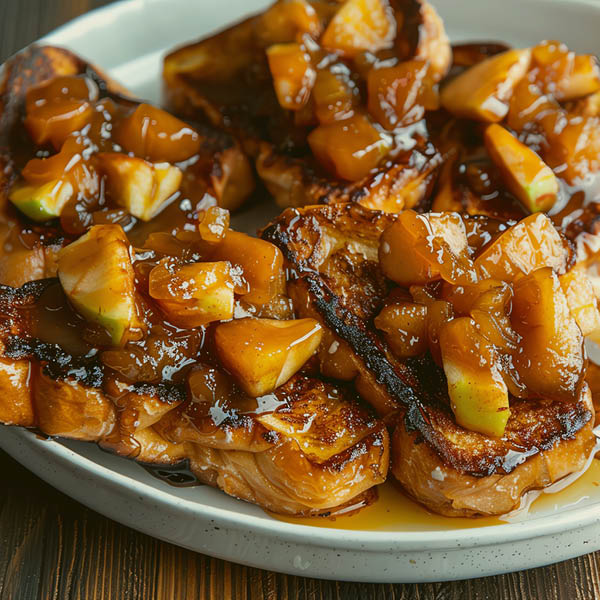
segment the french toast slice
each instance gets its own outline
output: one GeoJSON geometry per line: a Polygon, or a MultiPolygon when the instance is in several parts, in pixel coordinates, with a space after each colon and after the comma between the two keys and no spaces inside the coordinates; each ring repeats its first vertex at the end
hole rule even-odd
{"type": "Polygon", "coordinates": [[[270,394],[254,399],[244,394],[220,367],[209,364],[211,351],[201,352],[186,376],[158,381],[126,381],[101,361],[101,348],[88,347],[78,331],[70,331],[66,321],[55,315],[70,312],[55,278],[27,283],[19,289],[0,285],[1,344],[0,371],[0,423],[33,428],[50,436],[97,442],[102,448],[151,465],[175,465],[185,460],[199,481],[219,487],[227,493],[278,513],[301,515],[329,513],[351,501],[360,504],[387,475],[389,456],[389,436],[385,425],[363,406],[349,387],[325,382],[312,376],[309,367],[270,394]],[[55,316],[44,323],[43,314],[50,304],[55,316]]]}
{"type": "MultiPolygon", "coordinates": [[[[2,250],[0,264],[0,283],[17,287],[28,281],[54,276],[56,272],[56,254],[60,248],[83,232],[64,228],[61,221],[56,219],[43,223],[32,220],[17,210],[9,200],[9,193],[30,158],[52,155],[56,151],[47,144],[35,145],[24,126],[27,92],[43,83],[62,76],[86,76],[98,88],[98,101],[113,101],[120,107],[134,109],[142,103],[100,70],[66,49],[56,47],[33,45],[12,57],[2,67],[0,74],[0,238],[2,250]]],[[[182,168],[187,189],[194,188],[200,197],[211,198],[222,206],[235,210],[254,188],[254,177],[248,160],[231,136],[208,126],[196,124],[200,143],[196,158],[182,168]]],[[[149,223],[139,222],[128,229],[132,240],[139,244],[152,232],[158,230],[170,230],[196,218],[196,201],[192,210],[175,201],[149,223]]]]}
{"type": "MultiPolygon", "coordinates": [[[[308,204],[353,201],[370,208],[393,212],[417,206],[428,197],[435,183],[442,156],[430,141],[426,121],[420,118],[388,132],[392,150],[387,158],[358,177],[333,176],[313,154],[307,137],[319,120],[311,113],[312,96],[301,111],[282,108],[275,90],[265,49],[302,43],[325,70],[334,64],[343,70],[352,69],[352,57],[325,47],[316,51],[318,39],[341,4],[333,2],[288,2],[282,0],[260,13],[204,39],[176,49],[165,57],[163,72],[165,101],[170,110],[187,118],[204,119],[232,133],[255,161],[257,173],[279,206],[303,206],[308,204]]],[[[367,100],[366,70],[381,59],[381,66],[412,60],[428,65],[428,74],[434,85],[447,74],[452,61],[452,53],[441,19],[427,0],[391,0],[384,10],[391,14],[394,39],[379,52],[364,52],[362,70],[357,66],[351,77],[354,96],[362,97],[360,109],[365,112],[367,100]]],[[[352,38],[354,28],[361,28],[359,22],[347,24],[347,36],[352,38]]],[[[333,109],[339,100],[332,92],[329,109],[333,109]]],[[[367,148],[354,152],[354,157],[371,153],[367,148]]]]}
{"type": "Polygon", "coordinates": [[[470,431],[459,425],[451,412],[444,372],[428,357],[398,360],[373,322],[390,290],[378,264],[379,237],[396,217],[349,204],[287,209],[262,232],[263,238],[278,246],[286,258],[289,276],[288,291],[299,315],[318,318],[326,330],[319,353],[321,371],[328,376],[355,382],[356,388],[393,430],[392,471],[407,493],[434,511],[450,516],[496,515],[506,513],[517,506],[526,491],[545,487],[567,475],[583,469],[596,443],[593,432],[594,412],[588,387],[584,385],[576,399],[570,402],[543,399],[511,400],[511,413],[504,436],[496,437],[470,431]]]}

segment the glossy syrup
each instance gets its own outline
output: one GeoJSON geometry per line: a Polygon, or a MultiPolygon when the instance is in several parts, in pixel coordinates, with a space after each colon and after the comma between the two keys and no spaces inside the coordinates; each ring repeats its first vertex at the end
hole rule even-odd
{"type": "Polygon", "coordinates": [[[379,497],[377,501],[349,517],[291,517],[269,513],[275,519],[289,523],[321,527],[359,531],[442,531],[498,525],[516,520],[531,519],[559,513],[573,508],[600,501],[600,460],[595,459],[583,475],[563,490],[553,493],[543,493],[532,503],[527,514],[520,514],[514,517],[451,518],[432,513],[408,497],[393,483],[389,480],[378,488],[379,497]]]}

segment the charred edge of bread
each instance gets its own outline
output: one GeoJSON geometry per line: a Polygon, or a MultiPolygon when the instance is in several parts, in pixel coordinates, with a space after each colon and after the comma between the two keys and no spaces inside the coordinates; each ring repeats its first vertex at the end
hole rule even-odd
{"type": "Polygon", "coordinates": [[[412,434],[416,444],[424,444],[439,456],[443,463],[463,473],[483,478],[494,473],[510,473],[516,466],[507,459],[515,450],[528,452],[533,455],[553,447],[557,442],[571,439],[592,420],[593,414],[583,402],[566,403],[537,400],[520,401],[513,399],[516,414],[509,421],[505,439],[490,438],[464,429],[457,425],[451,412],[442,370],[429,359],[413,359],[402,362],[396,360],[385,343],[370,325],[347,308],[327,283],[327,277],[319,272],[319,248],[328,228],[336,228],[342,238],[347,234],[349,242],[364,237],[371,241],[388,219],[358,206],[308,207],[301,210],[288,210],[263,231],[263,236],[281,249],[289,265],[291,291],[299,288],[308,302],[299,303],[297,310],[308,310],[336,335],[349,344],[362,366],[361,372],[371,374],[370,382],[383,388],[392,402],[382,405],[386,411],[396,411],[398,418],[394,419],[385,414],[387,421],[412,434]],[[526,412],[523,407],[531,409],[537,422],[548,422],[546,427],[532,427],[531,420],[526,427],[517,417],[526,412]],[[459,438],[469,440],[462,448],[455,440],[459,438]]]}
{"type": "MultiPolygon", "coordinates": [[[[584,423],[580,429],[568,427],[542,448],[524,449],[514,446],[504,457],[515,465],[510,469],[500,469],[483,477],[463,472],[442,461],[439,454],[426,443],[419,442],[420,433],[399,427],[394,431],[392,445],[392,473],[409,495],[417,499],[435,512],[452,517],[467,517],[505,514],[520,507],[524,494],[531,490],[543,489],[571,474],[581,472],[586,466],[597,446],[597,441],[592,431],[593,421],[585,419],[584,414],[591,406],[589,392],[584,388],[576,410],[582,417],[578,424],[584,423]]],[[[510,407],[518,413],[524,407],[518,404],[510,407]]]]}

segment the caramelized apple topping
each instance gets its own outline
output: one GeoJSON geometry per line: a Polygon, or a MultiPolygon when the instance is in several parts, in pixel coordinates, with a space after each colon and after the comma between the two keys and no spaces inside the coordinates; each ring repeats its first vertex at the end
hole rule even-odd
{"type": "Polygon", "coordinates": [[[600,312],[583,261],[574,265],[572,247],[547,216],[537,213],[507,227],[492,220],[462,216],[456,213],[433,213],[418,215],[412,211],[403,211],[382,234],[379,248],[380,268],[386,276],[401,287],[393,289],[384,307],[374,321],[397,358],[403,360],[428,353],[445,371],[453,411],[460,426],[492,436],[502,436],[510,413],[510,396],[574,401],[579,395],[585,372],[584,336],[600,330],[600,312]]]}
{"type": "Polygon", "coordinates": [[[242,389],[251,396],[256,397],[266,395],[290,379],[316,351],[321,341],[322,329],[315,319],[304,319],[285,321],[246,318],[220,324],[215,331],[215,342],[218,355],[226,369],[231,372],[242,389]]]}
{"type": "Polygon", "coordinates": [[[352,182],[364,179],[377,167],[389,169],[383,160],[388,154],[401,155],[426,140],[424,117],[427,111],[438,109],[437,84],[450,68],[451,50],[442,23],[434,9],[424,0],[405,3],[395,0],[346,0],[339,2],[323,2],[307,0],[279,0],[264,13],[167,57],[165,64],[165,79],[175,107],[190,114],[190,105],[180,105],[181,98],[194,96],[193,106],[246,140],[249,151],[255,155],[258,140],[272,144],[278,153],[295,156],[306,152],[308,146],[320,167],[319,171],[352,182]],[[406,129],[421,122],[421,128],[406,129]]]}
{"type": "Polygon", "coordinates": [[[210,132],[210,140],[192,127],[163,110],[147,104],[141,104],[117,95],[107,96],[89,75],[59,76],[27,91],[24,123],[33,145],[26,155],[32,157],[23,167],[9,194],[10,199],[23,215],[56,231],[56,226],[69,236],[79,236],[95,224],[118,223],[135,243],[140,245],[152,230],[173,231],[195,223],[200,210],[215,202],[236,209],[253,189],[253,175],[247,159],[227,135],[210,132]],[[163,224],[156,218],[163,212],[163,224]]]}

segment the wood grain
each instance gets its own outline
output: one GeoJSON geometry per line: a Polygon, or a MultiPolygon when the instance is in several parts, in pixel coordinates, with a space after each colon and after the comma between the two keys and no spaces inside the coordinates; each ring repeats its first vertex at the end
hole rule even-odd
{"type": "MultiPolygon", "coordinates": [[[[381,585],[323,581],[283,575],[237,565],[191,552],[151,538],[98,515],[53,489],[31,474],[4,453],[0,454],[0,600],[181,600],[493,600],[589,600],[600,597],[600,553],[542,568],[508,575],[468,581],[417,585],[381,585]]],[[[0,62],[18,49],[68,20],[90,9],[106,4],[108,0],[0,0],[0,62]]]]}

